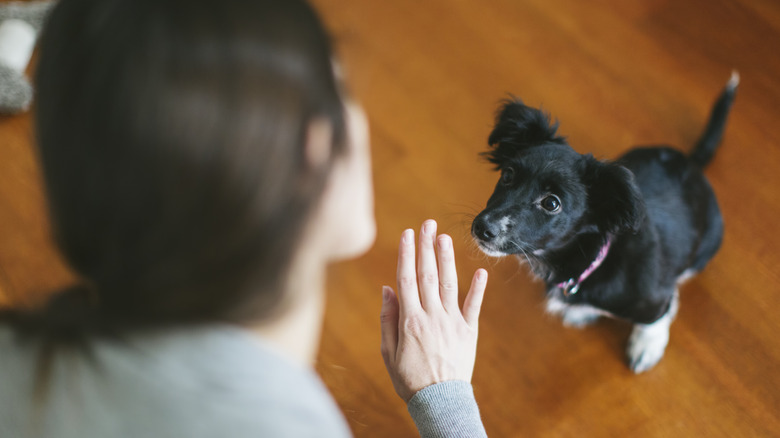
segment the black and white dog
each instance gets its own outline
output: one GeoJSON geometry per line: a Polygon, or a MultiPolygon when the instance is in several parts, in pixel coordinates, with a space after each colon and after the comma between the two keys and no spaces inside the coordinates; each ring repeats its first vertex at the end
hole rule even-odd
{"type": "Polygon", "coordinates": [[[701,171],[711,160],[720,141],[739,80],[735,72],[715,104],[706,129],[691,153],[687,155],[669,147],[645,147],[633,149],[614,162],[598,161],[593,156],[577,154],[557,132],[557,123],[551,124],[548,115],[515,99],[503,102],[488,141],[492,149],[484,155],[502,173],[487,206],[472,222],[472,234],[481,249],[490,256],[516,255],[526,260],[534,274],[546,282],[547,312],[561,316],[566,326],[582,327],[602,316],[616,317],[634,323],[626,355],[635,374],[651,369],[662,357],[668,342],[670,325],[678,309],[678,284],[703,269],[719,248],[723,233],[723,222],[715,195],[701,171]]]}

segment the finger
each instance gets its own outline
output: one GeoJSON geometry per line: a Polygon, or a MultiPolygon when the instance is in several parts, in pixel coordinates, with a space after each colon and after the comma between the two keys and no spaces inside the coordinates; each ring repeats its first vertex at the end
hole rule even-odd
{"type": "Polygon", "coordinates": [[[400,312],[412,312],[420,309],[421,307],[417,284],[415,265],[415,257],[414,230],[408,229],[402,233],[402,237],[399,246],[399,252],[397,270],[397,289],[400,312]]]}
{"type": "Polygon", "coordinates": [[[417,264],[418,286],[420,290],[420,294],[423,307],[427,310],[433,310],[441,307],[441,300],[439,292],[439,281],[438,270],[434,246],[437,224],[432,220],[428,220],[423,223],[420,235],[418,260],[417,264]]]}
{"type": "Polygon", "coordinates": [[[468,325],[475,329],[478,324],[478,320],[488,279],[487,271],[483,269],[479,269],[475,272],[470,289],[465,299],[463,309],[463,316],[468,325]]]}
{"type": "Polygon", "coordinates": [[[459,311],[458,302],[458,281],[452,239],[449,235],[441,235],[437,237],[438,255],[438,263],[439,285],[441,301],[445,309],[449,313],[459,311]]]}
{"type": "Polygon", "coordinates": [[[381,340],[381,353],[386,366],[389,369],[391,365],[395,363],[395,354],[397,350],[398,338],[399,304],[396,296],[392,289],[388,286],[383,286],[382,294],[383,298],[380,314],[381,340]]]}

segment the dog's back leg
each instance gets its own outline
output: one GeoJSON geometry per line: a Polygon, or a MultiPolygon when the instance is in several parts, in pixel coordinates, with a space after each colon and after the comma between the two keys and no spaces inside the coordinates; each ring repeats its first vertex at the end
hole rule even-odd
{"type": "Polygon", "coordinates": [[[627,353],[629,365],[633,372],[638,374],[648,370],[655,366],[663,356],[669,339],[669,329],[676,315],[679,305],[679,292],[675,290],[673,297],[668,310],[663,316],[654,322],[649,324],[635,323],[628,344],[627,353]]]}

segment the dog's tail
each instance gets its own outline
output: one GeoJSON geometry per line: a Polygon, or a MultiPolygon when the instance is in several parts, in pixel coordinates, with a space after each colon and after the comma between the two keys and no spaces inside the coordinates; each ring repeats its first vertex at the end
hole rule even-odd
{"type": "Polygon", "coordinates": [[[713,107],[706,129],[694,148],[689,157],[692,162],[699,167],[703,168],[711,161],[720,142],[722,137],[729,112],[735,97],[740,78],[738,71],[733,71],[731,76],[724,89],[713,107]]]}

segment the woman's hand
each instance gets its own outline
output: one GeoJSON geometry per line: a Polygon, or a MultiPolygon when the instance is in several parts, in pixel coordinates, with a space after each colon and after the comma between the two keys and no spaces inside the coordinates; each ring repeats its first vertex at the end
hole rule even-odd
{"type": "Polygon", "coordinates": [[[478,332],[478,318],[487,281],[487,272],[483,269],[476,270],[461,312],[458,301],[458,282],[451,236],[445,235],[436,236],[436,221],[428,220],[422,226],[419,244],[419,254],[415,268],[415,255],[414,232],[410,229],[403,232],[400,244],[397,272],[397,296],[389,286],[383,287],[383,303],[381,312],[382,356],[396,391],[405,402],[409,401],[416,392],[430,385],[449,380],[471,381],[475,361],[478,332]]]}

